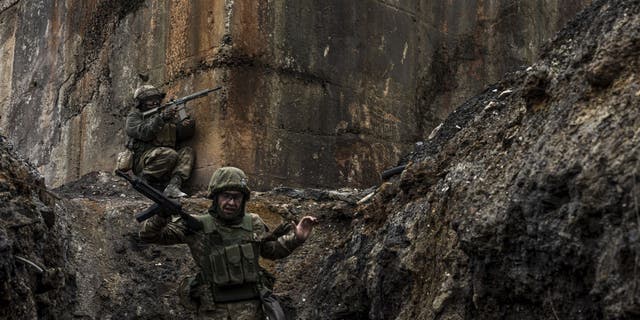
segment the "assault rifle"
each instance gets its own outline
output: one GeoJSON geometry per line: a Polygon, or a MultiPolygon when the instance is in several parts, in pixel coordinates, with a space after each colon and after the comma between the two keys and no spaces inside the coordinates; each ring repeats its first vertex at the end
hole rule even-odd
{"type": "Polygon", "coordinates": [[[167,215],[178,215],[184,219],[188,227],[193,230],[197,230],[201,229],[201,223],[196,219],[182,210],[181,204],[167,197],[161,192],[151,186],[146,182],[135,175],[131,175],[120,170],[116,170],[115,173],[119,176],[127,180],[132,186],[137,191],[154,202],[154,204],[148,208],[136,214],[135,217],[138,222],[144,221],[159,213],[167,215]]]}
{"type": "Polygon", "coordinates": [[[185,110],[185,106],[188,101],[202,97],[207,95],[212,92],[222,89],[219,85],[218,87],[210,89],[206,89],[180,98],[171,100],[168,102],[158,107],[154,108],[148,110],[143,112],[143,116],[146,117],[155,114],[164,110],[169,107],[173,108],[177,111],[179,116],[179,120],[182,121],[187,118],[187,114],[185,110]]]}

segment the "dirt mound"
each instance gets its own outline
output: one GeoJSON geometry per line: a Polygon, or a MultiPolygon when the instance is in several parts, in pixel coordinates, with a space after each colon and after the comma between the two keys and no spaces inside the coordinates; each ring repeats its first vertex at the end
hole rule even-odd
{"type": "Polygon", "coordinates": [[[63,221],[58,220],[59,208],[54,206],[55,197],[46,191],[43,178],[38,174],[34,167],[14,152],[12,147],[2,135],[0,138],[0,253],[0,319],[20,319],[53,318],[68,314],[66,309],[75,294],[74,284],[74,273],[65,271],[71,269],[72,263],[68,258],[66,248],[68,244],[69,231],[63,221]]]}
{"type": "Polygon", "coordinates": [[[330,256],[320,273],[325,275],[312,292],[310,300],[323,311],[307,309],[300,316],[305,319],[611,319],[630,319],[640,317],[640,282],[636,271],[640,266],[639,178],[640,74],[640,1],[596,1],[548,44],[539,62],[512,74],[463,105],[407,159],[408,167],[398,178],[378,189],[370,204],[359,209],[352,238],[330,256]]]}
{"type": "Polygon", "coordinates": [[[111,174],[106,172],[97,171],[86,174],[77,180],[61,186],[53,190],[56,195],[68,198],[80,198],[80,197],[97,199],[101,198],[120,197],[125,198],[142,199],[143,197],[130,187],[127,181],[111,174]]]}

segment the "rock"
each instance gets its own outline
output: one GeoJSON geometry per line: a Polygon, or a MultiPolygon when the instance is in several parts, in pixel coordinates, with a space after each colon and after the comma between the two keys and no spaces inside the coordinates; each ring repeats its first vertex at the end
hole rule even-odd
{"type": "Polygon", "coordinates": [[[596,61],[591,64],[587,67],[587,79],[591,85],[596,87],[603,88],[609,86],[618,76],[622,68],[619,61],[616,57],[607,56],[602,59],[596,61]]]}

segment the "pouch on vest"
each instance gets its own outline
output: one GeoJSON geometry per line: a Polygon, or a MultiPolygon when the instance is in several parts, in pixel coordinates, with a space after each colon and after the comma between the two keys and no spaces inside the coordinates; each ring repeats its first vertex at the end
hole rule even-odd
{"type": "Polygon", "coordinates": [[[229,275],[227,271],[227,268],[224,257],[224,253],[216,250],[211,253],[209,257],[212,267],[213,275],[213,281],[216,286],[224,286],[229,284],[229,275]]]}
{"type": "Polygon", "coordinates": [[[237,284],[241,284],[245,282],[244,280],[242,264],[242,255],[240,247],[237,244],[232,246],[228,246],[224,248],[225,254],[228,262],[229,280],[228,284],[233,285],[237,284]]]}
{"type": "Polygon", "coordinates": [[[153,142],[154,145],[158,147],[165,147],[176,148],[176,125],[172,123],[166,123],[157,134],[153,142]]]}
{"type": "Polygon", "coordinates": [[[117,157],[117,162],[116,169],[122,171],[127,171],[133,168],[133,152],[128,149],[124,151],[119,153],[117,157]]]}
{"type": "Polygon", "coordinates": [[[256,261],[257,261],[254,249],[253,244],[249,243],[246,243],[239,246],[242,252],[242,263],[244,274],[244,280],[247,282],[258,282],[258,267],[256,261]]]}

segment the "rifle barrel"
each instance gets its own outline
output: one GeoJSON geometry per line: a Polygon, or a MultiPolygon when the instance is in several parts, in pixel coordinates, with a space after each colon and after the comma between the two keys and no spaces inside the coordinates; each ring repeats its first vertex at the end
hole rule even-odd
{"type": "Polygon", "coordinates": [[[143,116],[148,116],[156,113],[168,107],[175,105],[179,105],[184,104],[189,101],[207,95],[211,92],[216,91],[222,89],[222,85],[214,88],[202,90],[186,96],[176,99],[170,101],[158,107],[153,108],[143,112],[143,116]]]}
{"type": "Polygon", "coordinates": [[[178,104],[182,104],[194,99],[204,96],[214,91],[220,90],[223,86],[219,86],[214,88],[202,90],[186,96],[173,100],[170,101],[161,107],[162,108],[178,104]]]}

